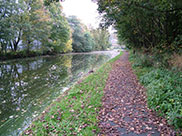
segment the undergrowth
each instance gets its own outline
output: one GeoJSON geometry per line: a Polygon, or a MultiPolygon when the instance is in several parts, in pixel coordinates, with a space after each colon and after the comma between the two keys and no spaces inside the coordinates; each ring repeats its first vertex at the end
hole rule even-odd
{"type": "Polygon", "coordinates": [[[141,83],[146,87],[147,91],[147,100],[149,108],[150,108],[158,112],[160,116],[165,116],[168,120],[169,124],[173,125],[177,129],[182,129],[182,72],[167,69],[163,67],[154,67],[154,63],[156,62],[147,61],[148,58],[144,56],[130,53],[130,61],[134,64],[132,65],[141,83]]]}
{"type": "Polygon", "coordinates": [[[22,134],[25,135],[34,135],[39,136],[54,135],[54,136],[58,135],[62,136],[63,135],[83,135],[87,136],[96,135],[99,131],[98,125],[97,118],[98,113],[101,106],[101,99],[103,95],[103,90],[105,86],[109,71],[111,70],[111,67],[112,63],[116,61],[121,55],[121,54],[111,60],[107,63],[105,64],[95,72],[84,79],[83,78],[82,82],[77,84],[71,89],[66,94],[60,98],[60,100],[53,103],[49,110],[45,111],[44,112],[37,120],[33,122],[31,126],[22,134]]]}
{"type": "Polygon", "coordinates": [[[32,50],[28,52],[25,50],[21,50],[23,51],[10,52],[4,53],[0,53],[0,61],[3,60],[1,61],[14,59],[23,58],[34,57],[39,56],[50,55],[54,55],[59,54],[59,53],[48,51],[34,51],[32,50]]]}

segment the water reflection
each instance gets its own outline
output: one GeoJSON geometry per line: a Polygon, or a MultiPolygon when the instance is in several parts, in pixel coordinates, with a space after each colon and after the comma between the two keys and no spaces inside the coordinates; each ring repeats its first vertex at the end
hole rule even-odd
{"type": "Polygon", "coordinates": [[[90,70],[98,66],[108,60],[110,56],[104,55],[97,55],[99,54],[90,55],[68,55],[56,57],[46,57],[14,61],[9,62],[0,64],[0,135],[4,136],[9,135],[18,135],[32,120],[34,118],[48,105],[52,102],[52,100],[59,96],[66,87],[68,87],[78,80],[79,78],[90,70]]]}

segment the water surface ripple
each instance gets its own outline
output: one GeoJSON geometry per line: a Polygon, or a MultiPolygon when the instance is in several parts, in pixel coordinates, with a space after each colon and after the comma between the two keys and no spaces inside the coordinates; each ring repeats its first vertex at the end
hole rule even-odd
{"type": "Polygon", "coordinates": [[[0,136],[16,136],[20,134],[31,122],[34,118],[40,114],[47,106],[68,88],[72,85],[78,80],[85,74],[91,70],[96,68],[118,54],[118,51],[108,51],[104,52],[97,52],[85,54],[73,54],[57,56],[47,57],[40,57],[28,59],[22,59],[9,61],[0,63],[0,136]]]}

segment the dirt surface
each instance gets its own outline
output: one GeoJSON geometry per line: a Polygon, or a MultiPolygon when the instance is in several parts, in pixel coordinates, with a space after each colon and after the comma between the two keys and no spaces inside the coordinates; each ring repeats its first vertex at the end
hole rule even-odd
{"type": "Polygon", "coordinates": [[[109,136],[175,136],[175,133],[167,123],[167,122],[164,118],[160,117],[153,111],[147,108],[146,95],[146,91],[142,85],[138,81],[136,76],[133,72],[130,64],[128,60],[128,55],[126,51],[113,65],[112,70],[110,73],[106,86],[104,90],[104,96],[102,100],[102,107],[99,113],[99,122],[100,120],[99,126],[101,130],[100,136],[106,135],[109,136]]]}

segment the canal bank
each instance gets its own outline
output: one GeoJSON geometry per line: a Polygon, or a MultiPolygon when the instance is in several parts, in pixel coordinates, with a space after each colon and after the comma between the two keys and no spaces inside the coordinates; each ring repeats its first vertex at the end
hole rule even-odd
{"type": "Polygon", "coordinates": [[[24,135],[78,135],[76,134],[85,135],[93,135],[97,134],[99,130],[98,126],[98,122],[97,118],[99,110],[101,106],[101,100],[103,96],[103,90],[105,86],[106,81],[108,77],[109,72],[112,68],[112,64],[121,56],[121,54],[116,57],[112,59],[108,62],[95,71],[94,71],[88,76],[79,81],[74,87],[70,88],[70,90],[66,92],[55,102],[52,105],[48,110],[43,111],[42,115],[35,121],[32,124],[23,134],[24,135]]]}
{"type": "Polygon", "coordinates": [[[24,60],[22,59],[4,62],[0,66],[0,87],[1,102],[0,109],[0,135],[5,136],[10,136],[8,135],[16,136],[20,134],[38,115],[60,95],[68,88],[90,71],[99,67],[113,57],[113,54],[117,55],[120,52],[114,51],[114,53],[112,52],[92,54],[79,54],[59,56],[45,57],[26,59],[24,60]]]}

